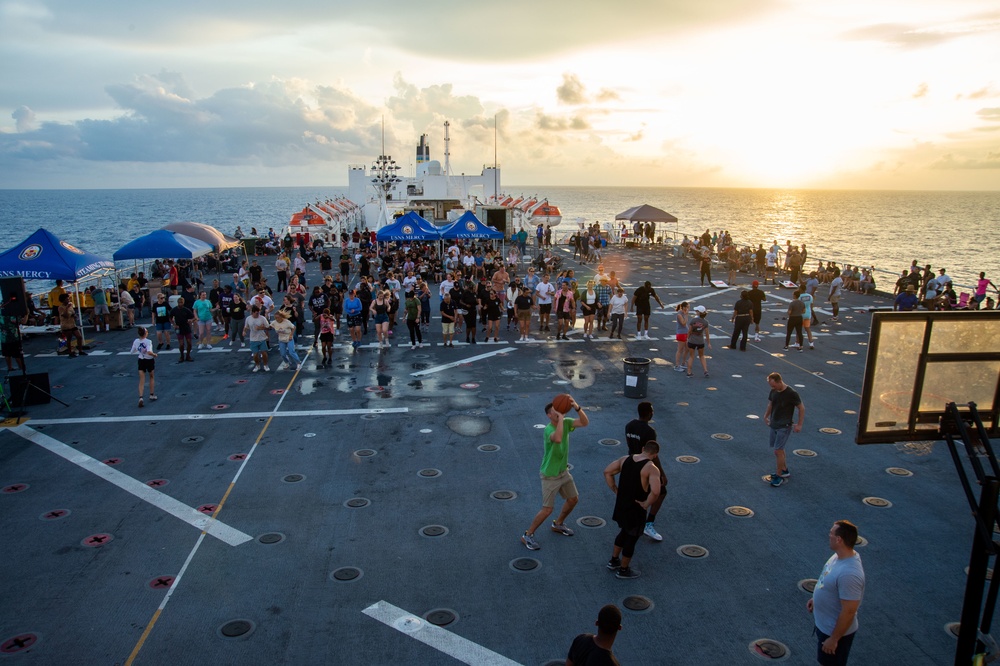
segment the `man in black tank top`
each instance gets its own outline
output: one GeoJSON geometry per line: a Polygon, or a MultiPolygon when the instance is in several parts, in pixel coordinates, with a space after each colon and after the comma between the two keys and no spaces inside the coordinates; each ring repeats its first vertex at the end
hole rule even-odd
{"type": "MultiPolygon", "coordinates": [[[[653,405],[649,402],[642,402],[637,406],[638,418],[631,421],[625,426],[626,439],[629,455],[636,455],[641,453],[646,442],[658,440],[656,432],[649,424],[653,416],[653,405]]],[[[661,468],[660,473],[661,493],[652,504],[648,516],[645,521],[644,534],[657,542],[662,541],[662,537],[656,530],[654,525],[657,514],[665,499],[667,480],[661,468]]]]}
{"type": "Polygon", "coordinates": [[[604,471],[606,483],[617,496],[613,516],[620,529],[615,539],[612,557],[607,564],[607,568],[616,572],[616,577],[622,579],[638,578],[639,573],[629,568],[636,544],[643,531],[647,510],[655,501],[661,492],[660,481],[660,471],[656,465],[658,461],[659,444],[653,440],[645,443],[642,453],[623,457],[611,463],[604,471]]]}

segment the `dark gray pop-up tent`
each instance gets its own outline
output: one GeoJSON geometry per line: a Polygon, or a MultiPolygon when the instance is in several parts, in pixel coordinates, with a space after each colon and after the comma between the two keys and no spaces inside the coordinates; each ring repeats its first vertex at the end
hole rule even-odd
{"type": "Polygon", "coordinates": [[[615,216],[615,220],[625,220],[633,222],[637,221],[642,222],[652,221],[653,222],[674,223],[678,222],[678,218],[661,209],[647,204],[643,204],[629,209],[615,216]]]}

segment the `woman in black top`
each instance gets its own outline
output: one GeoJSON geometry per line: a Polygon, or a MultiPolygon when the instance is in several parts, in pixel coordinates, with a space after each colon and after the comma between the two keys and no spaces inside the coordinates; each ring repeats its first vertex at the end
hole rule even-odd
{"type": "Polygon", "coordinates": [[[246,345],[243,331],[245,315],[247,308],[247,304],[238,293],[234,293],[232,303],[229,310],[230,324],[230,346],[235,345],[237,337],[240,339],[240,348],[246,345]]]}
{"type": "Polygon", "coordinates": [[[483,304],[484,315],[487,323],[487,330],[486,339],[488,340],[492,335],[494,342],[498,342],[499,329],[502,312],[502,304],[496,291],[491,289],[488,294],[483,304]]]}

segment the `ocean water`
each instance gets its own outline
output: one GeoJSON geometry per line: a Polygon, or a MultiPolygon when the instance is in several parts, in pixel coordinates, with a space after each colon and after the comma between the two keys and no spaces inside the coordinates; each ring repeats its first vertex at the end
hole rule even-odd
{"type": "MultiPolygon", "coordinates": [[[[563,219],[559,233],[576,227],[576,219],[608,221],[625,209],[645,203],[660,207],[678,217],[677,233],[729,230],[739,244],[805,243],[809,250],[811,269],[819,258],[843,264],[874,266],[883,271],[883,286],[912,261],[945,268],[958,285],[972,285],[980,270],[1000,284],[1000,192],[948,192],[588,187],[514,187],[505,188],[508,193],[544,196],[561,208],[563,219]]],[[[13,246],[41,226],[80,247],[107,257],[127,242],[171,222],[191,220],[209,224],[231,234],[239,224],[247,232],[254,226],[263,234],[270,226],[279,230],[308,202],[346,194],[346,187],[314,188],[289,188],[148,189],[112,190],[0,190],[0,228],[4,229],[0,250],[13,246]]]]}

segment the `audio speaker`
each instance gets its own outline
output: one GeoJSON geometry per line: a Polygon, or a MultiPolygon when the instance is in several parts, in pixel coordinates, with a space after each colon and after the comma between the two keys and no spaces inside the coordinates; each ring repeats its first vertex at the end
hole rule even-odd
{"type": "Polygon", "coordinates": [[[23,375],[10,375],[10,403],[15,407],[46,404],[50,403],[50,385],[48,372],[23,375]]]}
{"type": "Polygon", "coordinates": [[[0,313],[7,316],[23,317],[28,314],[27,297],[23,278],[17,277],[15,278],[6,278],[0,279],[0,297],[2,297],[2,306],[0,306],[0,313]]]}

